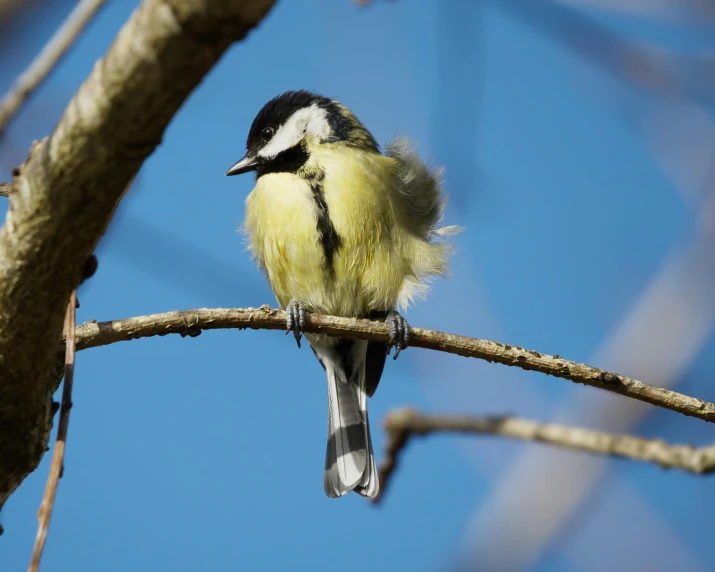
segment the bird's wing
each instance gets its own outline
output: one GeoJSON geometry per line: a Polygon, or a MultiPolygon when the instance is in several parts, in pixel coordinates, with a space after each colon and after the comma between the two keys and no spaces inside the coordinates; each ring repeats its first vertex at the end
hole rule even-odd
{"type": "Polygon", "coordinates": [[[407,138],[402,137],[393,140],[386,146],[385,155],[396,160],[398,167],[397,177],[398,181],[396,198],[399,202],[405,218],[405,222],[411,232],[426,240],[435,234],[448,234],[447,230],[452,228],[438,229],[437,226],[441,220],[446,199],[442,190],[441,183],[442,169],[432,170],[423,162],[412,146],[411,141],[407,138]]]}

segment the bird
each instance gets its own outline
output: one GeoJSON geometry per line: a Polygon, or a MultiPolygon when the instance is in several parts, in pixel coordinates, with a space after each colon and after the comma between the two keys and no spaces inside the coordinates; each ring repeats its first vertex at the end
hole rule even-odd
{"type": "Polygon", "coordinates": [[[303,334],[325,372],[328,383],[328,440],[324,473],[324,491],[332,499],[352,491],[371,499],[379,493],[379,480],[374,459],[366,400],[375,393],[388,355],[394,346],[394,359],[409,345],[410,327],[398,310],[425,296],[434,277],[446,275],[453,247],[445,238],[462,230],[456,226],[440,226],[447,197],[442,188],[442,170],[427,167],[406,137],[394,138],[382,152],[377,142],[353,112],[336,100],[305,89],[283,92],[267,102],[256,115],[248,132],[245,156],[229,167],[226,177],[254,171],[257,183],[245,200],[245,217],[243,228],[250,253],[267,278],[280,307],[287,312],[286,335],[292,332],[299,347],[303,334]],[[308,312],[385,321],[389,326],[389,342],[359,340],[303,332],[308,312]]]}

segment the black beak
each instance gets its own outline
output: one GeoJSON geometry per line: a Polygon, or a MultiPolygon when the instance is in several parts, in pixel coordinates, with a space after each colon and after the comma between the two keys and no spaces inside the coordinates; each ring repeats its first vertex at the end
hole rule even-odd
{"type": "Polygon", "coordinates": [[[235,163],[225,174],[225,176],[232,176],[241,174],[256,170],[260,162],[260,158],[249,154],[247,155],[235,163]]]}

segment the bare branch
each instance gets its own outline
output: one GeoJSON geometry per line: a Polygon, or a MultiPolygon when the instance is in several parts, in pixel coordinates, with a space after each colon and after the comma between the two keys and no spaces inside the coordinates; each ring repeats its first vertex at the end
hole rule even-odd
{"type": "Polygon", "coordinates": [[[0,101],[0,137],[23,103],[37,88],[48,75],[77,39],[86,26],[92,19],[107,0],[81,0],[47,44],[30,65],[18,78],[10,90],[0,101]]]}
{"type": "Polygon", "coordinates": [[[51,423],[51,396],[56,386],[57,347],[61,336],[66,299],[81,281],[84,266],[106,228],[128,182],[159,143],[170,120],[194,88],[233,42],[242,38],[260,21],[272,4],[272,0],[144,0],[124,26],[103,59],[99,62],[67,107],[52,136],[34,145],[29,158],[14,179],[5,223],[0,231],[0,400],[0,504],[38,463],[47,445],[51,423]]]}
{"type": "Polygon", "coordinates": [[[715,444],[697,448],[690,445],[671,445],[659,439],[647,439],[626,435],[613,434],[589,429],[537,422],[522,418],[505,416],[487,417],[436,415],[427,415],[408,409],[401,409],[388,414],[384,422],[387,438],[385,458],[380,467],[381,492],[374,502],[378,502],[384,493],[398,463],[399,457],[411,437],[428,435],[434,433],[459,433],[495,435],[522,440],[535,441],[591,453],[615,456],[657,464],[663,468],[674,468],[698,474],[709,474],[715,472],[715,444]]]}
{"type": "Polygon", "coordinates": [[[70,412],[72,405],[72,394],[76,348],[76,309],[77,303],[76,292],[73,290],[68,304],[65,323],[65,336],[66,340],[64,378],[64,383],[57,438],[54,449],[45,491],[38,515],[39,525],[36,539],[28,572],[37,572],[45,545],[59,480],[64,470],[64,459],[70,412]]]}
{"type": "MultiPolygon", "coordinates": [[[[410,346],[440,351],[540,372],[616,393],[707,421],[715,421],[715,404],[643,383],[633,379],[579,363],[515,346],[418,328],[411,328],[410,346]]],[[[199,335],[204,329],[238,328],[267,329],[283,330],[286,326],[286,313],[263,305],[260,309],[204,309],[170,312],[99,323],[85,323],[78,328],[77,341],[79,350],[138,338],[175,333],[192,336],[199,335]]],[[[304,331],[388,342],[390,329],[384,322],[309,314],[304,331]]]]}

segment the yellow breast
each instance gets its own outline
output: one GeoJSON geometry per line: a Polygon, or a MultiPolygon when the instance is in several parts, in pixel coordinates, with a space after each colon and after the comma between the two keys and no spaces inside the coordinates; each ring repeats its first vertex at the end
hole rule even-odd
{"type": "Polygon", "coordinates": [[[259,178],[255,188],[246,200],[246,226],[250,239],[249,243],[254,256],[265,269],[279,304],[284,308],[293,296],[303,301],[310,310],[345,316],[361,315],[372,309],[392,309],[397,301],[406,276],[410,271],[409,266],[400,255],[400,237],[395,225],[393,208],[386,188],[393,174],[391,159],[370,153],[341,149],[324,148],[311,153],[311,164],[318,167],[323,174],[320,187],[329,218],[341,241],[333,259],[330,273],[320,237],[315,190],[307,180],[295,174],[285,173],[268,174],[259,178]]]}
{"type": "Polygon", "coordinates": [[[247,198],[245,227],[249,234],[249,245],[254,256],[267,273],[273,290],[281,306],[285,307],[292,297],[297,297],[310,305],[311,284],[320,284],[323,278],[321,248],[317,240],[317,220],[314,202],[309,184],[298,176],[287,173],[267,174],[259,178],[255,188],[247,198]]]}

